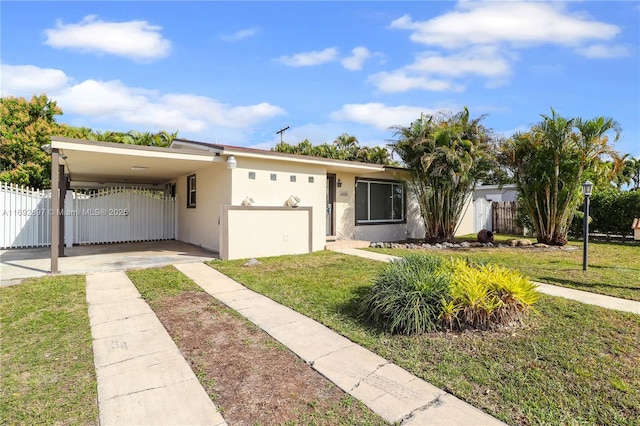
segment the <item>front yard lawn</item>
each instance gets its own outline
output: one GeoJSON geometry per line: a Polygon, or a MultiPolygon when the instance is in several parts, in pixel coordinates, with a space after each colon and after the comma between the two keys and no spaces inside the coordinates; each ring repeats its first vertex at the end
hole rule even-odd
{"type": "MultiPolygon", "coordinates": [[[[634,243],[590,242],[588,269],[585,273],[582,269],[582,242],[571,241],[568,246],[575,250],[558,249],[510,248],[435,249],[427,252],[437,255],[449,257],[460,256],[479,261],[487,261],[520,271],[529,276],[532,280],[611,296],[640,301],[640,245],[634,243]]],[[[376,249],[367,250],[399,256],[416,250],[394,249],[376,249]]],[[[497,243],[503,242],[510,238],[526,238],[514,236],[497,236],[497,243]]],[[[461,240],[474,241],[476,236],[465,236],[461,240]]],[[[534,242],[536,238],[527,238],[534,242]]]]}
{"type": "Polygon", "coordinates": [[[0,371],[0,424],[21,424],[92,425],[98,423],[97,389],[93,360],[92,341],[85,294],[85,276],[57,276],[25,280],[22,284],[0,289],[0,312],[2,328],[0,371]]]}
{"type": "Polygon", "coordinates": [[[510,424],[607,424],[634,425],[640,423],[640,354],[637,347],[640,340],[640,316],[612,311],[544,295],[536,306],[539,314],[530,317],[523,328],[514,331],[492,332],[437,333],[408,337],[388,334],[367,326],[355,319],[355,301],[371,287],[371,278],[385,264],[331,252],[320,252],[301,256],[288,256],[260,259],[263,264],[253,267],[243,267],[244,261],[212,261],[210,265],[247,286],[322,323],[420,377],[510,424]]]}

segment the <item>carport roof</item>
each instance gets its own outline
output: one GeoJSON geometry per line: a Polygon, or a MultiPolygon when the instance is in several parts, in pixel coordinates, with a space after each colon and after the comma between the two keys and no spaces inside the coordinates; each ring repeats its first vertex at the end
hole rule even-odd
{"type": "Polygon", "coordinates": [[[135,184],[159,184],[169,182],[177,177],[194,173],[215,163],[224,163],[229,156],[318,165],[324,166],[329,173],[342,172],[369,173],[390,170],[402,171],[406,169],[381,165],[292,154],[249,148],[212,144],[181,139],[176,139],[169,148],[133,145],[108,142],[101,142],[61,137],[51,137],[51,147],[56,148],[61,155],[61,159],[72,182],[89,182],[135,184]]]}
{"type": "Polygon", "coordinates": [[[132,183],[136,184],[149,183],[153,184],[164,183],[180,176],[189,174],[210,166],[214,163],[224,163],[219,152],[196,152],[155,147],[132,145],[107,142],[100,142],[60,137],[51,137],[51,148],[58,148],[71,181],[122,183],[132,183]]]}

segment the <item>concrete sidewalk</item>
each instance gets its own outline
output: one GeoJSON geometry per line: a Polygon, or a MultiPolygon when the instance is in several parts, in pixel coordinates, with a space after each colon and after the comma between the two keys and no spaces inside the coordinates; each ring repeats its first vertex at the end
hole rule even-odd
{"type": "MultiPolygon", "coordinates": [[[[542,293],[550,295],[578,301],[582,303],[593,305],[615,310],[640,314],[640,302],[631,300],[618,298],[589,292],[541,283],[535,282],[538,286],[538,291],[542,293]]],[[[344,254],[352,255],[373,260],[389,262],[393,260],[398,260],[400,257],[362,250],[356,249],[339,249],[334,251],[344,254]]]]}
{"type": "Polygon", "coordinates": [[[93,342],[94,358],[98,388],[99,425],[225,425],[226,423],[165,329],[123,271],[88,274],[86,278],[86,294],[93,342]]]}
{"type": "Polygon", "coordinates": [[[207,292],[244,316],[275,338],[347,393],[362,401],[375,412],[389,422],[399,422],[403,425],[503,425],[500,421],[409,373],[403,369],[341,336],[319,323],[244,287],[235,281],[202,263],[190,263],[173,265],[179,270],[193,280],[207,292]]]}

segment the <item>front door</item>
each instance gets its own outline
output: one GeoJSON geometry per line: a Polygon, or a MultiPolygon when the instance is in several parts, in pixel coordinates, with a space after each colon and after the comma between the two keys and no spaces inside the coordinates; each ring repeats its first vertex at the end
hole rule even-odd
{"type": "Polygon", "coordinates": [[[334,174],[327,174],[326,201],[326,236],[335,236],[335,199],[336,177],[334,174]]]}

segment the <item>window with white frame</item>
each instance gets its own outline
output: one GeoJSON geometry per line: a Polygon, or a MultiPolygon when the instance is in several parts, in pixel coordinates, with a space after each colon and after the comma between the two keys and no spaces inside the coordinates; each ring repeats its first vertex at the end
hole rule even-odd
{"type": "Polygon", "coordinates": [[[196,175],[194,174],[187,177],[187,208],[196,208],[196,175]]]}
{"type": "Polygon", "coordinates": [[[405,222],[405,202],[404,187],[402,183],[395,181],[386,181],[363,179],[357,179],[356,184],[356,204],[355,208],[356,224],[400,223],[405,222]]]}

